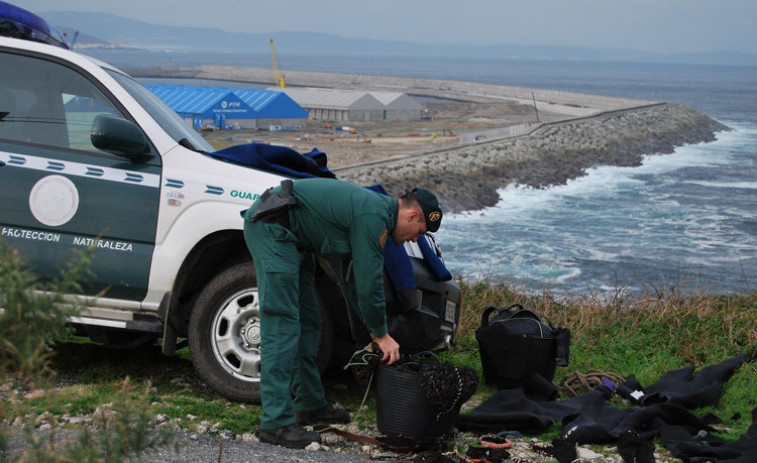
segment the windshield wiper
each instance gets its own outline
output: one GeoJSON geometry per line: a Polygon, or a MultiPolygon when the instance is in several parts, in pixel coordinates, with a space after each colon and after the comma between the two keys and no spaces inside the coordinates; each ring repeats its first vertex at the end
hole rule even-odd
{"type": "Polygon", "coordinates": [[[191,150],[201,153],[207,153],[207,151],[197,149],[187,138],[182,138],[179,142],[180,145],[191,150]]]}

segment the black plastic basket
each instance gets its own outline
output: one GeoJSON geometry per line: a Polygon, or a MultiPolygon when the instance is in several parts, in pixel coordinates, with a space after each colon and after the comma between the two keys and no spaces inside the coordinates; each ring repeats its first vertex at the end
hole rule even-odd
{"type": "Polygon", "coordinates": [[[375,374],[375,383],[377,426],[379,432],[385,435],[400,435],[412,437],[420,442],[429,442],[445,435],[450,435],[454,433],[454,426],[460,411],[460,403],[450,411],[437,417],[434,407],[427,400],[423,392],[420,381],[420,374],[421,362],[406,362],[400,366],[381,364],[377,367],[375,374]]]}

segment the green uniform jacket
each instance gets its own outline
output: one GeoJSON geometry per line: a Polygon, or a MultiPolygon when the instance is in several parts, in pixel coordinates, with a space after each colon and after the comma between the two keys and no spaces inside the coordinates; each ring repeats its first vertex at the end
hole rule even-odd
{"type": "Polygon", "coordinates": [[[376,193],[354,184],[337,179],[295,179],[293,192],[301,204],[290,212],[291,230],[299,239],[304,249],[326,258],[338,258],[342,263],[342,275],[351,299],[360,317],[373,336],[380,337],[387,333],[385,296],[384,292],[383,247],[386,239],[391,239],[390,235],[395,226],[399,206],[397,199],[376,193]]]}

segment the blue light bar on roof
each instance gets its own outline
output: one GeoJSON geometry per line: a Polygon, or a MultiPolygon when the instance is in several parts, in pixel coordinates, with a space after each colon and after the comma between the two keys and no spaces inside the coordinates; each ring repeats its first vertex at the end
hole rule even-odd
{"type": "Polygon", "coordinates": [[[4,36],[29,40],[45,43],[69,49],[61,34],[56,28],[52,27],[42,18],[26,10],[6,2],[0,0],[0,36],[4,36]]]}

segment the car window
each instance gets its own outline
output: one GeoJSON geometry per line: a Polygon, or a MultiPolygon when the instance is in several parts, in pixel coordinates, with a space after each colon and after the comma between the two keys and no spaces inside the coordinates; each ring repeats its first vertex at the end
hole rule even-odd
{"type": "Polygon", "coordinates": [[[53,62],[32,57],[12,54],[0,54],[0,135],[0,139],[52,146],[58,148],[100,152],[90,141],[91,126],[95,117],[100,114],[108,114],[123,117],[99,89],[88,80],[72,69],[53,62]]]}

